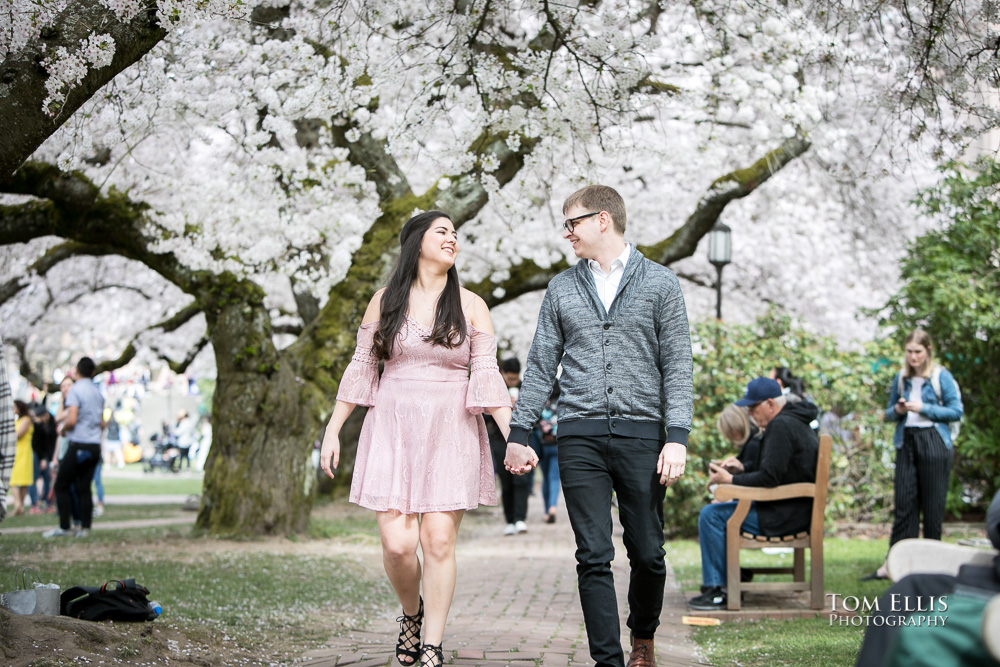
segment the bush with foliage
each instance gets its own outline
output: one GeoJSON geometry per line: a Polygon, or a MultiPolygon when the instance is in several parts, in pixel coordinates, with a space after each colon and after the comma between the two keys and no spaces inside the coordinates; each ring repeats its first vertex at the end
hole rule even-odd
{"type": "Polygon", "coordinates": [[[785,366],[804,381],[807,395],[821,410],[821,431],[830,433],[835,438],[827,518],[855,521],[888,522],[892,506],[892,427],[883,418],[890,383],[901,362],[899,350],[892,344],[874,341],[861,350],[840,350],[832,338],[816,336],[795,325],[789,317],[773,309],[751,326],[714,321],[695,324],[692,329],[695,364],[694,383],[694,421],[689,443],[686,475],[668,490],[665,506],[666,530],[673,535],[695,535],[700,508],[712,499],[707,490],[708,462],[736,453],[715,427],[717,418],[725,406],[743,396],[747,382],[758,376],[767,375],[774,366],[785,366]]]}
{"type": "Polygon", "coordinates": [[[948,509],[956,513],[974,506],[985,508],[1000,484],[1000,305],[1000,164],[985,158],[969,169],[957,164],[946,167],[941,184],[924,192],[916,202],[927,214],[945,220],[945,225],[914,240],[900,266],[904,285],[889,302],[883,324],[896,327],[899,347],[908,330],[920,326],[933,337],[935,358],[954,374],[962,391],[965,412],[964,423],[957,444],[948,509]]]}

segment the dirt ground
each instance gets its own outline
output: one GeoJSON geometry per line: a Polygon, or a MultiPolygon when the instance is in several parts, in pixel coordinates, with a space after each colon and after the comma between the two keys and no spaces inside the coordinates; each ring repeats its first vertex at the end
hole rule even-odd
{"type": "Polygon", "coordinates": [[[201,640],[155,622],[139,623],[90,622],[63,616],[18,616],[0,608],[0,657],[6,667],[59,667],[71,665],[171,665],[179,667],[201,667],[229,665],[253,665],[270,664],[266,656],[251,655],[229,643],[201,640]]]}

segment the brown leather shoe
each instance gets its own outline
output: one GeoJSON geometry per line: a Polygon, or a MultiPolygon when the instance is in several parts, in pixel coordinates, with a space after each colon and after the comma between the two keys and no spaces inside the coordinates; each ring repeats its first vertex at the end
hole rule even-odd
{"type": "Polygon", "coordinates": [[[632,651],[628,662],[627,667],[656,667],[653,639],[641,639],[632,637],[632,651]]]}

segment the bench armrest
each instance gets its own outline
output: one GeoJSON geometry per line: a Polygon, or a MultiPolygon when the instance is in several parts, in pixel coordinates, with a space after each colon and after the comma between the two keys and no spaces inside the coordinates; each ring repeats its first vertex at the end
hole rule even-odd
{"type": "Polygon", "coordinates": [[[800,497],[814,497],[816,492],[816,485],[808,483],[797,483],[774,487],[752,487],[729,484],[721,484],[716,487],[714,495],[717,500],[724,501],[746,499],[756,501],[769,501],[800,497]]]}

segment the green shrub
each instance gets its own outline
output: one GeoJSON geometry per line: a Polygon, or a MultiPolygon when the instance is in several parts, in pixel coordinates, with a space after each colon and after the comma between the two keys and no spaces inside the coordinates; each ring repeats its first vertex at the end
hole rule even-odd
{"type": "Polygon", "coordinates": [[[772,309],[751,327],[715,321],[694,324],[692,331],[695,363],[694,382],[694,417],[688,452],[688,473],[668,490],[665,509],[667,531],[674,535],[695,535],[699,509],[711,499],[707,490],[708,462],[735,453],[716,428],[716,419],[726,405],[743,396],[747,382],[758,376],[767,375],[774,366],[785,366],[804,381],[807,394],[823,413],[821,429],[834,437],[834,447],[827,518],[871,522],[887,522],[891,511],[892,477],[892,427],[883,418],[888,389],[898,365],[896,346],[876,341],[856,350],[841,350],[832,338],[813,335],[795,324],[787,315],[772,309]]]}

